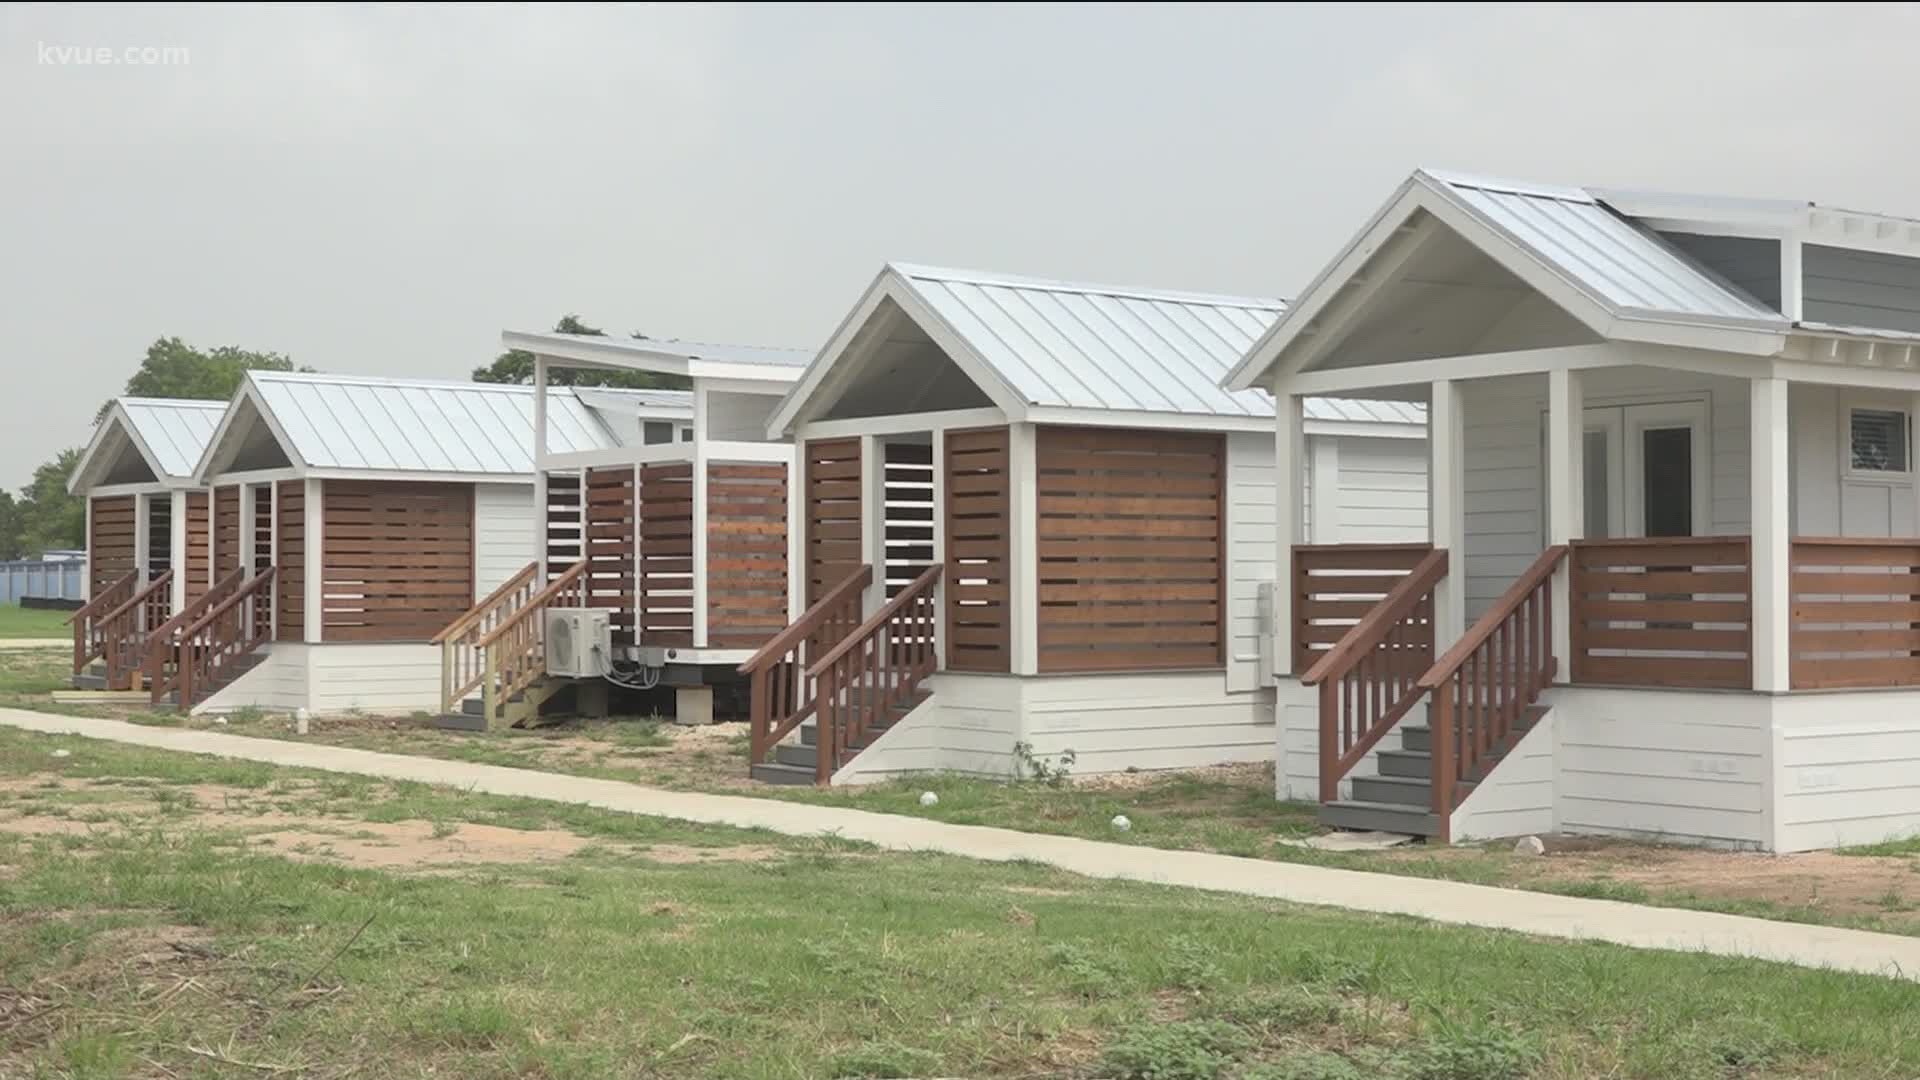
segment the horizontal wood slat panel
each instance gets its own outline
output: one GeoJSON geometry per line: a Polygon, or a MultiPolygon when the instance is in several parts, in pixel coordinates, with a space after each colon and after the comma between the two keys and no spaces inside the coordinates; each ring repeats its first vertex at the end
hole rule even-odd
{"type": "Polygon", "coordinates": [[[276,639],[282,641],[303,641],[305,634],[306,587],[305,482],[301,480],[287,480],[278,482],[276,494],[278,504],[277,535],[279,578],[275,586],[275,602],[277,610],[276,639]]]}
{"type": "Polygon", "coordinates": [[[322,638],[328,641],[425,641],[468,610],[473,601],[473,490],[470,484],[326,480],[321,488],[322,638]]]}
{"type": "Polygon", "coordinates": [[[866,562],[860,547],[863,497],[859,438],[808,441],[804,446],[804,532],[806,604],[812,605],[866,562]]]}
{"type": "Polygon", "coordinates": [[[1752,686],[1751,573],[1749,541],[1744,537],[1680,537],[1575,541],[1570,554],[1571,679],[1574,683],[1692,688],[1744,688],[1752,686]]]}
{"type": "Polygon", "coordinates": [[[632,623],[639,644],[684,647],[693,645],[693,468],[691,462],[669,462],[638,467],[638,517],[639,543],[637,597],[632,623]]]}
{"type": "Polygon", "coordinates": [[[135,524],[136,496],[93,497],[89,502],[90,527],[88,555],[89,596],[99,596],[110,586],[136,568],[135,524]]]}
{"type": "Polygon", "coordinates": [[[209,545],[211,541],[211,495],[207,492],[189,492],[186,499],[185,553],[181,562],[187,572],[186,599],[189,605],[207,594],[212,585],[209,545]]]}
{"type": "Polygon", "coordinates": [[[1039,670],[1043,672],[1215,666],[1223,662],[1224,514],[1225,443],[1219,435],[1182,432],[1042,426],[1036,432],[1039,670]],[[1102,621],[1087,621],[1086,615],[1106,616],[1102,621]]]}
{"type": "Polygon", "coordinates": [[[1010,522],[1009,429],[995,428],[946,431],[943,436],[943,485],[948,496],[942,513],[947,574],[942,601],[947,639],[947,669],[958,671],[1003,673],[1011,671],[1011,611],[1008,601],[1010,558],[1010,522]]]}
{"type": "Polygon", "coordinates": [[[639,485],[635,465],[588,469],[585,475],[584,530],[583,552],[589,567],[581,583],[586,607],[610,609],[609,622],[615,644],[634,644],[637,612],[635,585],[636,540],[640,526],[636,495],[639,485]]]}
{"type": "MultiPolygon", "coordinates": [[[[1332,545],[1294,545],[1292,583],[1294,614],[1293,674],[1302,676],[1335,644],[1367,614],[1432,550],[1426,544],[1340,544],[1332,545]]],[[[1432,629],[1430,621],[1410,624],[1407,632],[1417,637],[1419,646],[1432,650],[1432,629]]]]}
{"type": "Polygon", "coordinates": [[[1862,688],[1920,685],[1920,541],[1802,538],[1793,541],[1790,583],[1790,685],[1796,689],[1862,688]]]}
{"type": "Polygon", "coordinates": [[[213,512],[214,546],[214,569],[216,578],[223,577],[240,567],[240,489],[236,484],[215,488],[213,512]]]}
{"type": "MultiPolygon", "coordinates": [[[[707,492],[707,644],[715,648],[758,648],[786,626],[788,618],[787,500],[786,465],[777,463],[761,465],[709,465],[707,492]]],[[[669,563],[692,570],[691,560],[662,560],[663,567],[669,563]]]]}

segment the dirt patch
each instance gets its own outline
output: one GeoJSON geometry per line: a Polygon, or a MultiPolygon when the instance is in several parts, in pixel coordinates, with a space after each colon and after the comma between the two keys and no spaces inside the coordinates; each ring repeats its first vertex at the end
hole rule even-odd
{"type": "Polygon", "coordinates": [[[593,842],[573,833],[556,830],[521,830],[465,823],[451,830],[421,820],[392,823],[356,823],[350,836],[293,827],[249,836],[249,846],[300,861],[333,863],[380,869],[424,869],[495,864],[535,864],[563,860],[593,842]]]}
{"type": "Polygon", "coordinates": [[[639,856],[651,861],[672,865],[767,861],[783,857],[784,853],[774,848],[749,845],[719,848],[695,847],[676,845],[654,845],[637,851],[639,856]]]}

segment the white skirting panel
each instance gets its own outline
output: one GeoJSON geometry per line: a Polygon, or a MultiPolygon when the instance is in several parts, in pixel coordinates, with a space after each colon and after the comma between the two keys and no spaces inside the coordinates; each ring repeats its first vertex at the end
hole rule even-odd
{"type": "Polygon", "coordinates": [[[1920,690],[1889,690],[1793,695],[1775,699],[1773,735],[1777,851],[1790,852],[1869,843],[1920,835],[1920,690]]]}
{"type": "Polygon", "coordinates": [[[280,712],[305,707],[318,716],[356,711],[372,713],[408,713],[439,708],[440,649],[427,644],[319,644],[278,643],[268,646],[265,661],[194,709],[195,714],[230,712],[247,706],[280,712]]]}
{"type": "Polygon", "coordinates": [[[1558,828],[1555,813],[1557,714],[1550,710],[1503,759],[1497,768],[1456,807],[1450,821],[1451,837],[1456,842],[1554,832],[1558,828]]]}
{"type": "Polygon", "coordinates": [[[1028,677],[942,674],[933,678],[933,699],[891,729],[833,778],[836,784],[873,782],[913,772],[950,771],[1005,778],[1015,774],[1015,743],[1027,743],[1035,757],[1052,762],[1069,749],[1075,754],[1074,775],[1270,760],[1274,745],[1273,700],[1271,693],[1227,693],[1223,672],[1028,677]]]}
{"type": "MultiPolygon", "coordinates": [[[[1282,801],[1318,802],[1319,797],[1319,692],[1317,688],[1304,687],[1295,679],[1281,679],[1277,686],[1275,737],[1275,796],[1282,801]]],[[[1387,734],[1342,780],[1339,793],[1344,798],[1350,796],[1351,778],[1378,776],[1378,751],[1399,748],[1401,740],[1397,730],[1387,734]]],[[[1426,707],[1423,703],[1415,706],[1402,723],[1423,725],[1426,721],[1426,707]]]]}

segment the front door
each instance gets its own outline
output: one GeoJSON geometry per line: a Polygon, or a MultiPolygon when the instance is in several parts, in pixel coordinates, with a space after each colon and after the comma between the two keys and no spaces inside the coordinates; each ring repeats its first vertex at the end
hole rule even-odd
{"type": "Polygon", "coordinates": [[[1583,476],[1586,538],[1685,536],[1702,534],[1708,527],[1708,405],[1703,401],[1588,408],[1585,416],[1583,476]]]}

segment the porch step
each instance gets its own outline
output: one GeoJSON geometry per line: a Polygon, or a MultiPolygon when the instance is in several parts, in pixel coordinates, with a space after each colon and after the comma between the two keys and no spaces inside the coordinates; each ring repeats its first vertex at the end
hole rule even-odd
{"type": "Polygon", "coordinates": [[[1354,799],[1323,804],[1317,817],[1321,824],[1336,828],[1365,831],[1379,831],[1426,837],[1440,836],[1439,818],[1429,810],[1404,804],[1376,802],[1354,799]]]}
{"type": "Polygon", "coordinates": [[[1425,807],[1432,806],[1432,786],[1429,779],[1391,776],[1356,776],[1351,778],[1353,800],[1360,802],[1425,807]]]}
{"type": "Polygon", "coordinates": [[[813,785],[816,781],[816,768],[811,765],[805,766],[781,763],[776,761],[752,765],[749,770],[751,779],[765,783],[790,786],[813,785]]]}
{"type": "Polygon", "coordinates": [[[77,690],[107,690],[107,677],[103,674],[94,674],[89,671],[74,675],[71,681],[72,687],[77,690]]]}

